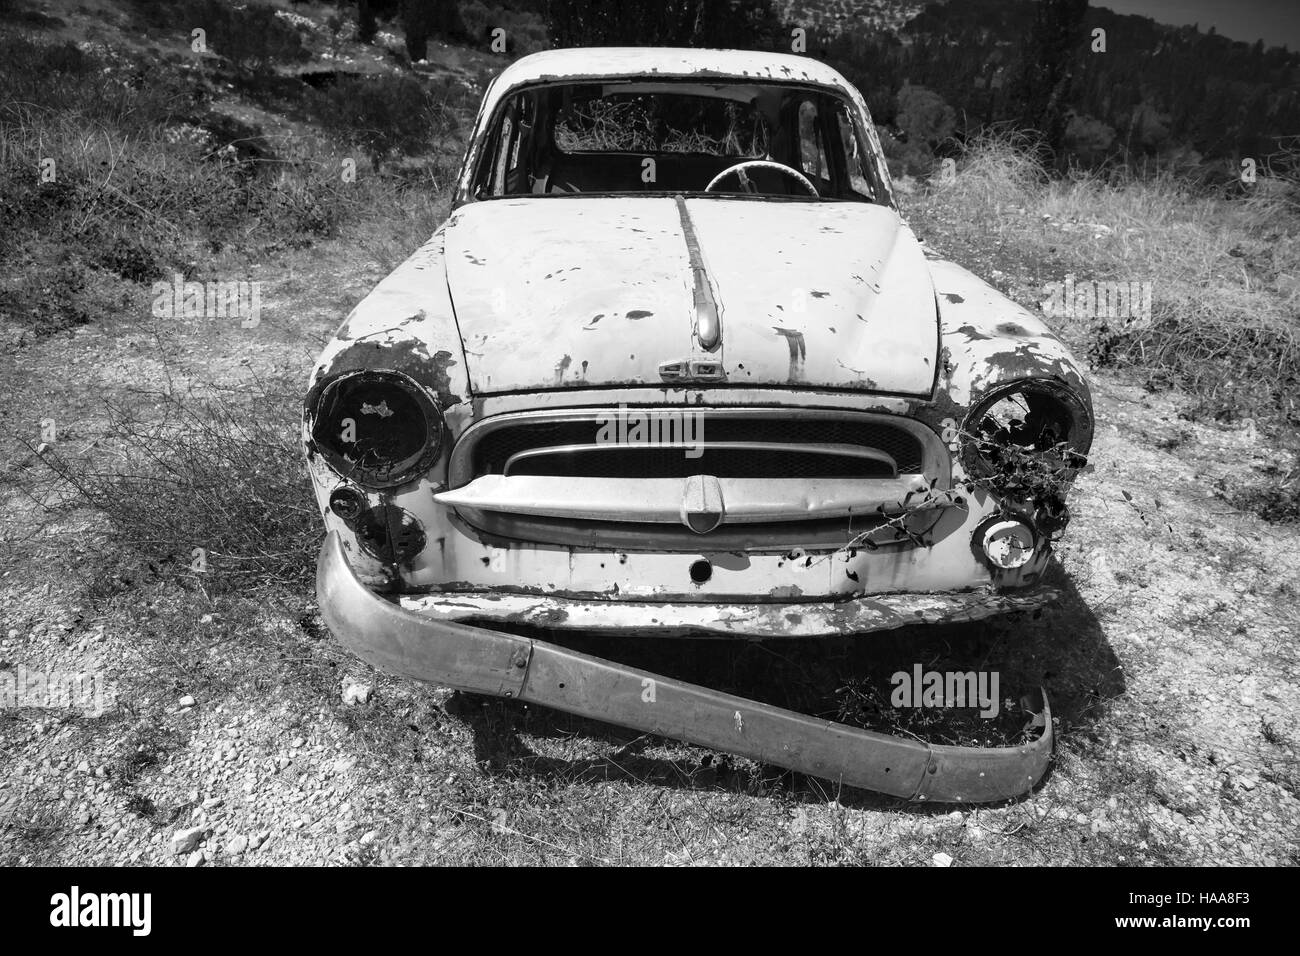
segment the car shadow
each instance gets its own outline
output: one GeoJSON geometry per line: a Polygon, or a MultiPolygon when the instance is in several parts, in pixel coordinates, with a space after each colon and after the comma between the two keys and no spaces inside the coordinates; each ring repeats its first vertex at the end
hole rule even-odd
{"type": "MultiPolygon", "coordinates": [[[[1059,601],[1039,610],[969,623],[919,626],[842,638],[742,642],[704,639],[603,637],[554,633],[536,636],[567,647],[685,681],[859,727],[934,743],[1005,747],[1024,741],[1042,689],[1049,699],[1058,741],[1088,732],[1104,713],[1106,702],[1125,693],[1123,671],[1101,625],[1068,576],[1057,567],[1053,583],[1061,593],[1059,601]],[[913,675],[918,665],[922,672],[982,672],[997,676],[997,714],[982,717],[978,707],[894,707],[895,674],[913,675]]],[[[922,813],[935,812],[936,804],[916,804],[773,767],[755,765],[720,752],[670,743],[661,738],[533,705],[459,693],[448,703],[448,711],[466,721],[473,732],[476,759],[488,772],[556,781],[635,780],[654,786],[785,794],[812,802],[834,799],[847,806],[906,806],[922,813]],[[598,756],[565,759],[542,752],[555,749],[540,741],[567,741],[584,737],[608,751],[598,756]]]]}

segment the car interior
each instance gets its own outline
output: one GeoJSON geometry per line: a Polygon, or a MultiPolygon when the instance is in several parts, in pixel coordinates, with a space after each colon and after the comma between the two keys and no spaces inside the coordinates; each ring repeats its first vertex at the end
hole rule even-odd
{"type": "Polygon", "coordinates": [[[498,109],[495,124],[476,182],[476,197],[629,193],[730,193],[771,197],[876,202],[882,194],[848,102],[824,90],[789,84],[706,84],[665,81],[653,84],[630,81],[541,85],[515,93],[498,109]]]}

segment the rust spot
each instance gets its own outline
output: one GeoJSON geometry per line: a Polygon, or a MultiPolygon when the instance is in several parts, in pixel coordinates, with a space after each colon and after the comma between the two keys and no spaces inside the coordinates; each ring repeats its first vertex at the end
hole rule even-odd
{"type": "Polygon", "coordinates": [[[803,333],[798,331],[774,327],[776,333],[786,338],[789,351],[789,378],[791,382],[799,380],[802,376],[803,365],[806,357],[806,346],[803,333]]]}
{"type": "Polygon", "coordinates": [[[425,549],[426,535],[413,514],[399,507],[392,505],[378,505],[360,513],[348,526],[354,531],[361,550],[385,564],[404,564],[412,561],[425,549]]]}
{"type": "Polygon", "coordinates": [[[943,293],[944,298],[950,302],[956,304],[964,303],[964,298],[958,294],[954,293],[943,293]]]}
{"type": "Polygon", "coordinates": [[[633,310],[626,313],[626,318],[633,320],[638,320],[652,315],[652,311],[642,310],[633,310]]]}
{"type": "MultiPolygon", "coordinates": [[[[445,408],[460,403],[462,399],[451,391],[451,380],[447,369],[458,364],[450,351],[440,351],[429,357],[424,343],[416,339],[404,339],[394,342],[369,341],[359,340],[337,355],[319,377],[313,392],[313,396],[325,381],[341,373],[356,371],[377,371],[390,370],[404,373],[434,391],[441,406],[445,408]]],[[[417,318],[422,318],[424,313],[419,313],[417,318]]]]}
{"type": "Polygon", "coordinates": [[[969,340],[973,341],[984,340],[991,340],[993,336],[981,331],[971,324],[966,324],[956,328],[956,333],[964,336],[969,340]]]}
{"type": "Polygon", "coordinates": [[[555,368],[555,372],[557,377],[557,384],[562,383],[565,374],[572,362],[571,356],[565,354],[555,368]]]}

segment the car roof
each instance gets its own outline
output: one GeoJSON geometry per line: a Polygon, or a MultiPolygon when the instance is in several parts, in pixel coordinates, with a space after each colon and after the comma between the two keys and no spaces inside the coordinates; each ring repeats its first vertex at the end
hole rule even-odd
{"type": "Polygon", "coordinates": [[[532,54],[515,61],[500,74],[493,85],[498,94],[520,85],[543,82],[623,77],[712,78],[735,80],[764,80],[811,83],[849,91],[853,88],[840,73],[824,63],[804,56],[758,51],[653,47],[589,47],[549,50],[532,54]]]}

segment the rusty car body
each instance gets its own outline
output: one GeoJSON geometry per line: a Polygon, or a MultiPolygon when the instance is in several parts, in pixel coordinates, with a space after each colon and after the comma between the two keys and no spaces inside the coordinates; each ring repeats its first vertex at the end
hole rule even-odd
{"type": "Polygon", "coordinates": [[[923,622],[959,621],[1038,606],[1056,594],[1045,581],[1058,514],[997,479],[1007,452],[1055,450],[1080,463],[1092,440],[1092,405],[1080,366],[1041,320],[965,270],[928,253],[900,214],[872,121],[860,93],[834,70],[809,58],[764,53],[643,48],[548,51],[513,62],[489,86],[473,129],[448,221],[353,310],[322,354],[309,386],[303,423],[307,462],[328,534],[318,564],[318,597],[325,621],[344,643],[377,667],[464,690],[528,700],[911,799],[991,801],[1024,793],[1043,775],[1052,749],[1050,716],[1034,741],[1006,748],[940,747],[834,724],[579,654],[541,638],[557,631],[742,639],[859,634],[923,622]]]}

